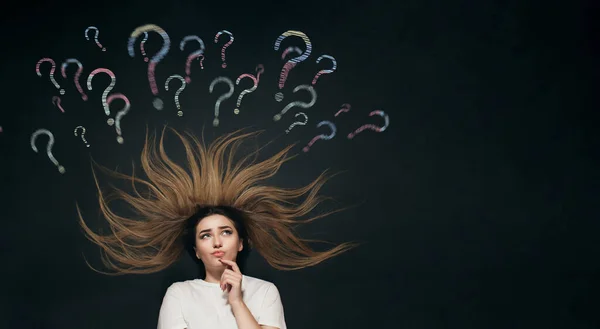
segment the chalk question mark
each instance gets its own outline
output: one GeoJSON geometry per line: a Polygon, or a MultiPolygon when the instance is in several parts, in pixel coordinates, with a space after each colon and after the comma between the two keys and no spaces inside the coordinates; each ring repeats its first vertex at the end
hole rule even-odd
{"type": "Polygon", "coordinates": [[[186,86],[186,81],[182,76],[178,75],[172,75],[167,79],[165,83],[165,87],[166,91],[170,91],[168,86],[170,81],[175,78],[180,80],[182,84],[180,88],[176,91],[174,99],[178,110],[178,116],[183,116],[183,112],[180,110],[179,95],[185,88],[186,86]]]}
{"type": "MultiPolygon", "coordinates": [[[[147,24],[137,28],[132,32],[128,41],[128,52],[131,58],[135,57],[134,46],[135,42],[138,36],[145,32],[150,32],[152,31],[158,33],[163,39],[163,45],[160,51],[152,57],[148,65],[148,79],[152,93],[156,96],[158,93],[158,89],[155,78],[155,70],[156,66],[167,54],[170,48],[170,38],[164,30],[158,26],[153,24],[147,24]]],[[[153,104],[158,110],[162,101],[159,102],[160,99],[156,98],[153,104]]]]}
{"type": "MultiPolygon", "coordinates": [[[[274,46],[274,50],[278,51],[282,41],[286,38],[290,36],[296,36],[302,38],[305,44],[306,48],[303,54],[297,57],[291,59],[284,65],[280,74],[279,82],[278,86],[280,90],[284,87],[286,81],[289,73],[297,64],[307,59],[312,51],[312,45],[309,38],[303,32],[297,31],[289,30],[280,35],[275,42],[274,46]]],[[[275,95],[275,99],[280,102],[283,98],[283,94],[280,92],[275,95]]]]}
{"type": "Polygon", "coordinates": [[[61,165],[59,163],[53,155],[52,153],[52,149],[55,140],[53,134],[49,130],[45,129],[37,129],[32,135],[30,141],[31,146],[34,152],[38,153],[38,150],[35,144],[35,142],[38,136],[44,134],[48,136],[49,140],[47,146],[47,154],[50,160],[57,166],[60,173],[63,174],[66,172],[66,169],[61,165]]]}
{"type": "Polygon", "coordinates": [[[60,94],[63,95],[65,94],[65,90],[60,88],[60,86],[56,81],[54,77],[54,74],[56,66],[55,62],[50,58],[42,58],[37,62],[36,67],[36,72],[39,77],[43,76],[42,75],[40,71],[40,65],[45,62],[47,62],[51,63],[51,68],[49,76],[50,76],[50,80],[56,88],[57,89],[59,89],[60,94]]]}
{"type": "Polygon", "coordinates": [[[52,99],[52,103],[60,109],[63,113],[65,112],[61,105],[61,101],[60,97],[56,96],[55,95],[52,99]]]}
{"type": "Polygon", "coordinates": [[[240,94],[237,101],[237,106],[234,110],[234,114],[239,114],[239,109],[243,96],[254,91],[257,88],[260,76],[260,74],[264,72],[264,66],[261,64],[259,64],[256,69],[258,73],[256,77],[250,74],[243,74],[238,77],[236,81],[236,85],[239,85],[240,81],[244,78],[251,78],[254,84],[251,88],[243,90],[240,94]]]}
{"type": "Polygon", "coordinates": [[[315,103],[317,98],[317,96],[316,92],[312,86],[308,85],[299,85],[292,91],[295,93],[300,90],[308,90],[311,95],[311,101],[308,103],[297,101],[290,103],[279,113],[274,116],[274,121],[279,121],[284,114],[291,108],[297,106],[303,108],[308,108],[312,107],[315,103]]]}
{"type": "Polygon", "coordinates": [[[74,135],[78,137],[77,130],[80,129],[82,130],[81,134],[81,138],[86,145],[86,147],[90,147],[90,146],[84,136],[86,129],[82,126],[77,126],[74,130],[74,135]]]}
{"type": "Polygon", "coordinates": [[[319,139],[328,140],[332,139],[336,134],[336,127],[332,122],[328,121],[322,121],[317,124],[317,128],[321,127],[323,125],[328,125],[332,131],[333,132],[329,135],[322,134],[314,137],[303,149],[304,152],[308,152],[311,146],[319,139]]]}
{"type": "MultiPolygon", "coordinates": [[[[108,117],[110,114],[109,105],[107,100],[108,94],[114,87],[116,83],[116,78],[114,74],[111,70],[104,68],[98,68],[93,71],[89,75],[87,80],[87,84],[88,90],[92,91],[92,85],[91,83],[94,76],[99,73],[103,73],[107,74],[111,78],[111,82],[109,86],[103,91],[102,98],[102,102],[105,113],[108,117]]],[[[107,120],[108,125],[111,126],[115,123],[112,118],[107,120]]]]}
{"type": "Polygon", "coordinates": [[[258,82],[260,82],[260,76],[263,72],[264,74],[264,66],[262,64],[258,64],[256,68],[257,74],[257,76],[256,77],[258,82]]]}
{"type": "Polygon", "coordinates": [[[124,140],[122,136],[122,132],[120,124],[120,122],[123,116],[124,116],[129,112],[130,108],[130,103],[127,97],[120,93],[115,93],[117,94],[112,94],[108,97],[107,102],[107,103],[110,107],[110,103],[115,99],[120,99],[124,101],[125,102],[125,106],[124,107],[121,111],[117,112],[115,119],[115,126],[117,135],[117,140],[119,144],[123,144],[124,140]]]}
{"type": "MultiPolygon", "coordinates": [[[[202,56],[202,58],[204,53],[205,47],[204,43],[200,37],[193,35],[185,36],[180,43],[180,50],[183,51],[186,43],[191,40],[197,41],[200,45],[200,49],[188,55],[186,62],[186,66],[185,70],[186,74],[185,82],[190,84],[191,80],[190,76],[191,74],[191,63],[193,60],[202,56]]],[[[202,64],[200,69],[203,69],[202,64]]]]}
{"type": "Polygon", "coordinates": [[[302,50],[298,47],[291,46],[287,48],[283,51],[281,58],[283,60],[286,56],[289,53],[294,52],[300,55],[302,54],[302,50]]]}
{"type": "Polygon", "coordinates": [[[74,63],[72,64],[77,64],[78,68],[77,72],[75,73],[74,78],[75,86],[82,96],[83,101],[87,101],[88,97],[87,96],[84,92],[79,82],[79,79],[81,74],[83,70],[82,64],[76,59],[72,59],[68,59],[62,64],[61,69],[61,71],[63,78],[67,79],[66,72],[66,68],[69,64],[74,63]]]}
{"type": "Polygon", "coordinates": [[[95,36],[94,38],[96,43],[98,47],[102,49],[102,51],[106,51],[106,49],[102,47],[98,40],[99,31],[98,28],[97,28],[93,26],[89,26],[85,31],[85,36],[86,40],[90,41],[88,34],[89,31],[91,30],[95,30],[95,36]]]}
{"type": "Polygon", "coordinates": [[[389,125],[389,116],[383,111],[377,110],[370,112],[369,116],[379,115],[379,116],[383,117],[385,121],[385,125],[383,127],[379,127],[375,125],[371,124],[367,124],[360,127],[353,132],[348,134],[347,139],[351,139],[359,133],[366,129],[370,129],[375,131],[378,132],[382,132],[386,130],[389,125]]]}
{"type": "Polygon", "coordinates": [[[299,125],[306,125],[308,122],[308,117],[305,113],[301,112],[299,112],[295,114],[295,117],[297,117],[300,115],[304,116],[305,120],[304,122],[300,121],[297,121],[291,124],[287,130],[285,131],[287,135],[287,133],[289,133],[294,126],[299,125]]]}
{"type": "Polygon", "coordinates": [[[323,74],[329,74],[335,71],[337,67],[337,63],[335,59],[331,56],[327,55],[323,55],[319,57],[316,62],[317,64],[324,58],[330,59],[333,63],[333,67],[330,69],[323,70],[319,71],[313,79],[312,84],[315,85],[317,81],[318,78],[323,74]]]}
{"type": "Polygon", "coordinates": [[[219,125],[219,118],[218,120],[220,103],[224,100],[229,98],[232,96],[234,91],[234,87],[233,83],[229,78],[225,77],[218,77],[212,81],[209,88],[210,93],[212,93],[214,87],[217,83],[222,82],[226,83],[229,87],[230,89],[228,93],[221,95],[223,96],[219,97],[215,105],[215,118],[213,121],[213,126],[216,127],[219,125]]]}
{"type": "Polygon", "coordinates": [[[232,33],[226,30],[222,30],[217,33],[214,40],[214,43],[218,43],[218,40],[221,34],[227,34],[230,36],[230,40],[222,47],[221,52],[221,58],[223,62],[222,64],[222,68],[226,68],[227,66],[226,62],[225,61],[225,52],[226,48],[230,46],[233,43],[234,39],[232,33]]]}
{"type": "Polygon", "coordinates": [[[141,53],[143,57],[144,55],[144,61],[147,62],[149,61],[148,57],[146,57],[145,47],[144,47],[146,42],[148,38],[148,33],[146,32],[144,32],[144,37],[141,42],[140,45],[141,53]]]}
{"type": "Polygon", "coordinates": [[[337,113],[333,116],[337,117],[340,113],[345,112],[349,112],[351,108],[351,105],[346,103],[341,105],[342,108],[336,112],[337,113]]]}

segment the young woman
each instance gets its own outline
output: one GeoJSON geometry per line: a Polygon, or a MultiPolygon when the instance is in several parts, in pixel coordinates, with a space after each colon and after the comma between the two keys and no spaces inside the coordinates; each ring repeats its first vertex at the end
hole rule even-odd
{"type": "Polygon", "coordinates": [[[278,289],[273,283],[243,274],[240,268],[251,249],[256,251],[273,267],[280,270],[293,270],[312,266],[357,246],[357,243],[343,243],[323,252],[313,251],[305,242],[325,241],[298,238],[293,231],[296,225],[309,222],[330,214],[334,211],[303,219],[325,198],[318,195],[318,191],[331,176],[324,172],[309,184],[301,188],[289,189],[266,185],[264,181],[274,176],[284,162],[292,159],[286,155],[294,145],[288,146],[270,158],[257,163],[258,150],[240,158],[236,152],[244,141],[259,134],[238,131],[218,138],[208,146],[189,133],[183,134],[171,129],[185,148],[186,169],[167,157],[164,146],[165,129],[161,135],[157,150],[154,136],[146,140],[141,156],[141,164],[147,179],[104,169],[109,173],[132,183],[133,194],[116,188],[116,199],[125,202],[136,214],[133,219],[117,215],[109,206],[109,200],[100,189],[95,173],[94,177],[99,193],[100,208],[111,229],[111,234],[104,235],[93,232],[85,223],[77,206],[80,222],[87,238],[102,248],[102,261],[114,273],[98,272],[110,275],[133,273],[141,274],[161,271],[177,261],[184,250],[204,269],[204,278],[173,283],[166,291],[159,314],[158,329],[274,329],[286,329],[283,307],[278,289]]]}

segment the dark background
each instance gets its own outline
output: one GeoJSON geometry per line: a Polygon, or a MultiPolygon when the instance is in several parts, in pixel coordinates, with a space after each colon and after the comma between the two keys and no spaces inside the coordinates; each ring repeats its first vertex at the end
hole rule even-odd
{"type": "MultiPolygon", "coordinates": [[[[146,127],[159,130],[164,124],[205,134],[207,140],[239,128],[265,129],[261,142],[273,141],[262,155],[267,156],[294,142],[298,157],[283,167],[273,183],[288,187],[304,185],[326,168],[348,172],[333,179],[322,192],[353,208],[301,228],[302,236],[335,242],[362,241],[365,245],[312,268],[289,272],[272,270],[257,254],[252,255],[245,274],[274,282],[281,292],[288,328],[600,328],[598,311],[600,284],[598,137],[597,84],[597,41],[589,26],[598,5],[574,2],[487,1],[418,1],[221,2],[187,1],[19,2],[3,5],[2,16],[0,139],[2,279],[0,322],[2,328],[155,328],[163,293],[171,282],[198,277],[193,263],[185,257],[169,270],[151,275],[103,276],[88,269],[83,258],[100,267],[99,249],[85,239],[76,221],[75,202],[79,203],[90,226],[102,228],[89,159],[130,174],[132,160],[137,167],[146,127]],[[127,41],[134,28],[151,22],[163,28],[171,38],[171,51],[157,66],[156,79],[166,109],[156,111],[137,40],[135,58],[127,56],[127,41]],[[99,96],[110,81],[104,74],[94,78],[92,92],[84,88],[88,74],[100,66],[116,73],[115,93],[125,93],[133,106],[122,122],[124,145],[117,144],[115,129],[107,125],[99,96]],[[314,63],[322,53],[336,57],[337,72],[321,76],[315,87],[319,99],[307,112],[309,123],[284,133],[300,109],[291,109],[278,123],[271,117],[292,100],[309,101],[306,92],[291,93],[296,85],[310,83],[315,73],[329,65],[314,63]],[[279,51],[272,50],[275,39],[286,30],[301,30],[311,38],[313,54],[290,72],[281,104],[273,99],[282,65],[280,54],[287,46],[301,46],[300,38],[287,38],[279,51]],[[184,118],[177,117],[173,98],[177,83],[167,93],[163,81],[171,74],[184,74],[185,60],[194,47],[179,51],[179,41],[189,34],[201,36],[206,46],[205,70],[193,63],[192,81],[180,95],[184,118]],[[222,75],[234,80],[242,73],[254,74],[257,63],[266,66],[257,91],[245,96],[239,116],[232,113],[238,94],[252,84],[244,79],[231,98],[221,104],[221,127],[212,127],[214,102],[227,89],[219,84],[212,95],[207,90],[212,79],[222,75]],[[48,64],[43,64],[41,78],[34,73],[37,60],[51,56],[57,64],[56,80],[67,92],[62,98],[63,114],[50,101],[58,92],[48,79],[48,64]],[[56,138],[52,153],[67,170],[62,176],[45,154],[46,136],[37,139],[38,154],[28,145],[31,134],[40,127],[51,130],[56,138]],[[74,66],[68,67],[68,79],[61,78],[60,66],[66,58],[77,58],[85,67],[80,82],[90,100],[83,102],[73,83],[74,66]],[[366,130],[350,141],[344,136],[365,123],[382,124],[382,119],[367,114],[379,108],[390,116],[390,127],[382,133],[366,130]],[[220,46],[212,42],[217,31],[229,29],[236,39],[226,52],[229,68],[220,68],[220,46]],[[338,132],[332,140],[316,142],[307,154],[300,149],[316,135],[329,132],[326,127],[315,128],[322,119],[335,122],[338,132]],[[89,25],[98,26],[105,53],[83,35],[89,25]],[[78,124],[85,126],[90,149],[72,131],[78,124]],[[351,103],[351,111],[334,118],[342,103],[351,103]]],[[[146,51],[154,55],[162,42],[156,33],[149,33],[146,51]]],[[[168,140],[173,157],[184,162],[177,144],[168,140]]],[[[319,212],[336,206],[329,202],[319,212]]],[[[103,187],[110,181],[100,176],[103,187]]]]}

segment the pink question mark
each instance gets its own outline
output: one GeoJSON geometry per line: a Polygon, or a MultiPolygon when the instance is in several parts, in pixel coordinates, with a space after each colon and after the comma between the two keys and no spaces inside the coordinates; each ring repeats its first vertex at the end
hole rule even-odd
{"type": "Polygon", "coordinates": [[[60,97],[56,96],[55,95],[52,99],[52,103],[60,109],[63,113],[65,112],[61,105],[61,101],[60,97]]]}
{"type": "Polygon", "coordinates": [[[43,76],[42,75],[40,71],[40,65],[45,62],[48,62],[52,64],[51,68],[49,76],[50,76],[50,80],[53,84],[59,91],[62,96],[65,92],[64,89],[61,89],[59,84],[55,81],[54,74],[56,66],[55,62],[50,58],[42,58],[37,62],[36,67],[36,72],[39,77],[43,76]]]}
{"type": "Polygon", "coordinates": [[[260,76],[264,71],[264,66],[262,64],[258,64],[256,68],[257,74],[256,78],[259,83],[260,80],[260,76]]]}
{"type": "Polygon", "coordinates": [[[351,105],[346,103],[344,104],[343,104],[341,109],[339,111],[338,110],[334,116],[337,117],[340,113],[345,112],[349,112],[351,108],[351,105]]]}
{"type": "Polygon", "coordinates": [[[228,66],[227,65],[225,61],[225,49],[231,45],[233,43],[234,39],[232,33],[226,30],[222,30],[217,33],[214,40],[214,43],[218,43],[218,38],[219,40],[220,35],[224,34],[224,33],[229,35],[230,37],[230,41],[225,44],[222,48],[221,53],[221,58],[223,62],[222,64],[222,68],[226,68],[228,66]]]}
{"type": "Polygon", "coordinates": [[[61,65],[61,70],[63,78],[67,79],[66,72],[66,68],[69,64],[73,63],[77,64],[78,68],[77,72],[75,74],[74,78],[75,86],[82,96],[83,101],[87,101],[88,97],[87,96],[84,92],[79,82],[79,78],[83,70],[82,64],[76,59],[68,59],[61,65]]]}
{"type": "Polygon", "coordinates": [[[385,125],[383,127],[379,127],[375,125],[371,124],[367,124],[360,127],[353,132],[348,134],[347,139],[351,139],[359,133],[366,129],[370,129],[377,132],[382,132],[386,130],[389,125],[389,116],[383,111],[379,110],[375,110],[370,113],[369,116],[379,115],[379,116],[383,117],[385,121],[385,125]]]}
{"type": "Polygon", "coordinates": [[[158,93],[158,89],[155,78],[155,69],[157,64],[165,57],[168,52],[170,48],[170,38],[164,30],[158,26],[153,24],[149,24],[138,27],[131,34],[128,40],[128,52],[131,58],[135,57],[134,46],[135,42],[138,36],[145,32],[150,32],[150,31],[158,33],[163,39],[163,46],[160,51],[151,58],[148,67],[148,78],[150,86],[152,92],[155,97],[158,93]]]}
{"type": "Polygon", "coordinates": [[[308,152],[311,146],[319,139],[328,140],[332,139],[336,134],[336,125],[329,121],[322,121],[317,124],[317,128],[321,127],[323,125],[327,125],[331,128],[332,132],[330,135],[328,135],[322,134],[314,137],[303,149],[304,152],[308,152]]]}
{"type": "MultiPolygon", "coordinates": [[[[200,57],[204,58],[203,54],[205,49],[204,43],[199,36],[191,35],[183,38],[180,44],[180,50],[183,51],[186,43],[191,40],[197,41],[200,45],[200,49],[192,53],[187,57],[185,70],[186,74],[185,80],[186,84],[191,82],[190,73],[191,75],[191,62],[195,59],[200,57]]],[[[201,69],[203,69],[202,60],[200,61],[201,69]]]]}
{"type": "Polygon", "coordinates": [[[312,82],[313,85],[315,85],[317,81],[318,78],[323,74],[329,74],[335,71],[337,67],[336,59],[331,56],[327,55],[322,55],[316,60],[317,64],[324,58],[330,59],[333,63],[333,67],[330,69],[326,70],[322,70],[317,73],[312,82]]]}
{"type": "Polygon", "coordinates": [[[302,54],[302,52],[300,48],[291,46],[287,48],[283,51],[281,58],[283,60],[286,56],[289,53],[294,52],[300,55],[302,54]]]}

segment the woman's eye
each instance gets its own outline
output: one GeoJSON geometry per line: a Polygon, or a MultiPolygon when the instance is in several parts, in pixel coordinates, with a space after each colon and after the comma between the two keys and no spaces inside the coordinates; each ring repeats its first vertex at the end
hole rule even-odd
{"type": "MultiPolygon", "coordinates": [[[[233,233],[231,230],[225,230],[222,232],[227,232],[229,236],[230,235],[233,233]]],[[[209,235],[211,234],[206,233],[208,234],[204,234],[200,236],[200,239],[204,239],[204,237],[209,235]]]]}

